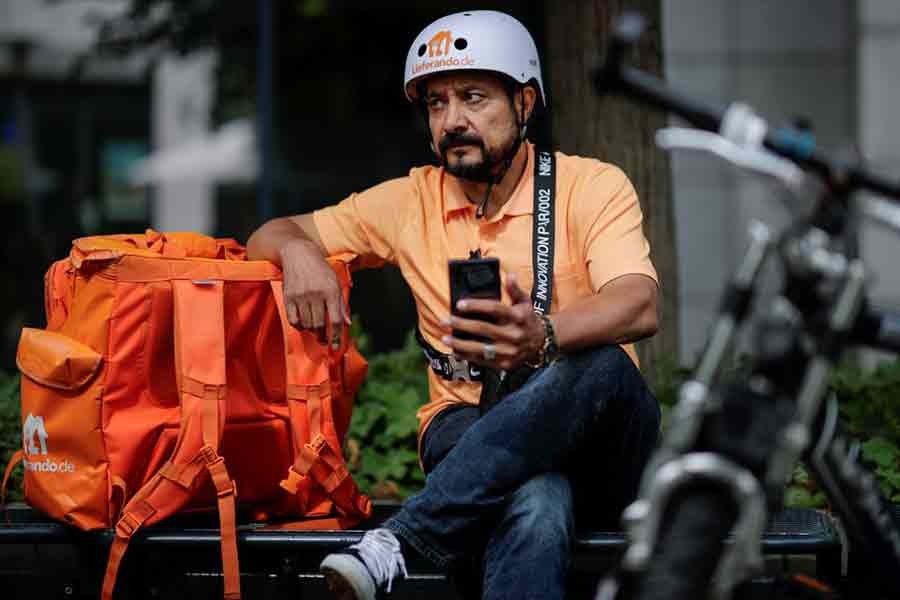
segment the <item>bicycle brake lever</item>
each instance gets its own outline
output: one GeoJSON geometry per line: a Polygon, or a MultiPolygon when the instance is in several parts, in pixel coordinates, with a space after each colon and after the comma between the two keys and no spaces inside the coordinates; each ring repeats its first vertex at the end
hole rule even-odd
{"type": "Polygon", "coordinates": [[[668,127],[658,130],[655,137],[657,145],[665,150],[692,150],[710,153],[737,167],[775,178],[795,193],[804,185],[806,178],[802,170],[789,161],[759,146],[746,146],[740,145],[716,133],[691,128],[677,127],[668,127]]]}

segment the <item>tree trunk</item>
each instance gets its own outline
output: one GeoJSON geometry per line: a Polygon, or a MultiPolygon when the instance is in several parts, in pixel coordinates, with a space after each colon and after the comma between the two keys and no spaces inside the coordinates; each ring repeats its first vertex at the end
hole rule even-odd
{"type": "Polygon", "coordinates": [[[598,97],[593,88],[590,73],[598,65],[608,40],[613,20],[625,9],[637,10],[647,19],[648,28],[636,52],[628,57],[629,64],[659,75],[662,71],[661,0],[568,0],[561,2],[548,0],[545,4],[546,22],[547,71],[550,81],[548,97],[555,146],[563,152],[594,157],[621,167],[632,181],[638,193],[644,214],[644,230],[651,245],[652,258],[659,275],[661,316],[659,333],[651,339],[637,344],[643,371],[652,376],[662,357],[678,358],[678,278],[673,209],[670,196],[670,175],[668,157],[656,147],[653,140],[655,131],[666,124],[666,116],[619,97],[598,97]]]}

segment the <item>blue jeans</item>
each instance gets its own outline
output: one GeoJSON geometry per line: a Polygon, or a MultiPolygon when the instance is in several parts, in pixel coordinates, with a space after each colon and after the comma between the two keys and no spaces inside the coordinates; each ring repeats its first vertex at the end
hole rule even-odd
{"type": "Polygon", "coordinates": [[[539,598],[543,600],[565,597],[566,567],[576,519],[581,529],[615,526],[622,509],[635,497],[642,470],[658,439],[660,411],[637,368],[619,346],[608,346],[571,354],[534,374],[520,389],[510,394],[479,419],[477,407],[454,407],[437,416],[423,439],[423,461],[427,474],[424,490],[408,499],[399,512],[384,524],[408,545],[450,573],[474,564],[482,573],[483,598],[539,598]]]}

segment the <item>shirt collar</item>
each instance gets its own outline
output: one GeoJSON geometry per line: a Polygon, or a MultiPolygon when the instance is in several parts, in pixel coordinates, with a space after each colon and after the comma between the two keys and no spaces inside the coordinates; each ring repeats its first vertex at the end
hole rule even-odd
{"type": "MultiPolygon", "coordinates": [[[[533,213],[533,192],[534,148],[532,143],[526,141],[525,145],[527,153],[524,172],[510,198],[497,214],[491,220],[496,221],[506,215],[513,216],[519,216],[533,213]]],[[[442,176],[444,188],[444,216],[445,222],[453,212],[463,210],[470,210],[474,212],[478,206],[468,200],[457,178],[451,175],[442,167],[442,176]]]]}

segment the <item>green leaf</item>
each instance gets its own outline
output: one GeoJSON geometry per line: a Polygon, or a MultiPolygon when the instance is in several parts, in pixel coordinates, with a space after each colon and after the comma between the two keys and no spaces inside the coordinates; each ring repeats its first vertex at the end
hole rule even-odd
{"type": "Polygon", "coordinates": [[[808,490],[800,486],[792,485],[786,489],[784,502],[786,506],[795,507],[807,507],[811,501],[811,495],[808,490]]]}
{"type": "Polygon", "coordinates": [[[383,406],[373,403],[359,404],[354,408],[353,417],[351,423],[350,432],[353,436],[361,439],[366,438],[370,435],[380,419],[384,416],[386,412],[383,406]]]}
{"type": "Polygon", "coordinates": [[[808,473],[805,467],[802,463],[798,463],[794,468],[792,474],[791,482],[800,486],[806,486],[810,483],[810,478],[808,473]]]}
{"type": "Polygon", "coordinates": [[[900,470],[893,468],[879,466],[875,471],[875,474],[889,486],[895,490],[900,490],[900,470]]]}
{"type": "MultiPolygon", "coordinates": [[[[363,490],[369,492],[375,486],[383,487],[387,483],[395,484],[403,497],[422,488],[424,477],[418,464],[417,447],[417,411],[428,399],[426,363],[411,331],[402,348],[391,352],[368,355],[369,367],[368,376],[359,391],[350,429],[352,436],[359,441],[360,457],[352,472],[355,479],[363,490]]],[[[368,346],[368,338],[360,327],[360,320],[356,317],[351,332],[361,346],[368,346]]]]}
{"type": "Polygon", "coordinates": [[[877,437],[867,441],[862,444],[862,454],[865,459],[885,468],[896,467],[900,458],[900,449],[894,444],[885,438],[877,437]]]}
{"type": "Polygon", "coordinates": [[[805,488],[797,485],[791,485],[786,489],[785,496],[785,505],[791,507],[814,508],[819,508],[823,507],[825,503],[825,499],[823,494],[819,493],[814,494],[805,488]]]}

